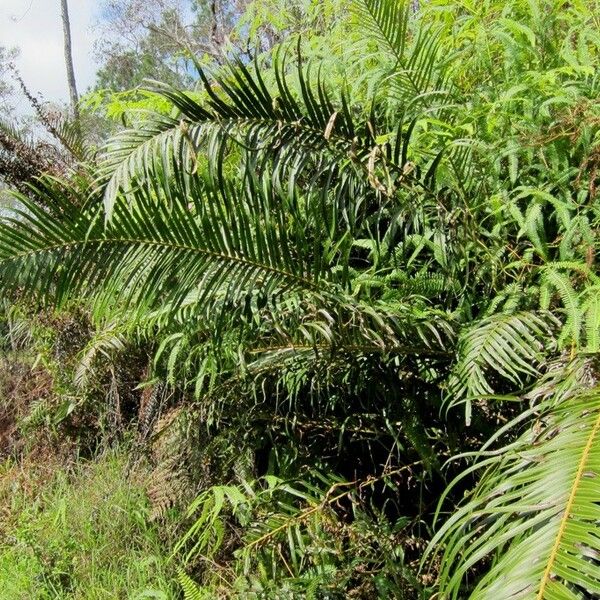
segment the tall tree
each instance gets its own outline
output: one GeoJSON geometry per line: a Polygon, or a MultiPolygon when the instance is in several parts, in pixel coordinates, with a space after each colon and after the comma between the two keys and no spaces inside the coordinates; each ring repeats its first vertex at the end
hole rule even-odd
{"type": "Polygon", "coordinates": [[[77,90],[73,63],[72,50],[71,34],[67,0],[61,0],[61,11],[63,27],[65,60],[69,90],[72,115],[77,121],[79,117],[78,104],[78,94],[77,90]]]}
{"type": "Polygon", "coordinates": [[[231,42],[230,35],[243,12],[249,0],[237,0],[221,4],[207,0],[148,0],[142,3],[131,0],[102,0],[99,25],[102,39],[96,45],[97,59],[100,65],[96,87],[117,90],[126,90],[139,85],[147,78],[157,79],[178,86],[192,86],[196,78],[193,57],[207,63],[222,63],[224,59],[224,47],[231,42]]]}

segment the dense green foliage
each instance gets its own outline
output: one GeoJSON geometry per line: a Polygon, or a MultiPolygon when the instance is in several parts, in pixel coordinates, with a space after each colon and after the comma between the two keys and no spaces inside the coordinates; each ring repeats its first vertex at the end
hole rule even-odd
{"type": "Polygon", "coordinates": [[[120,415],[138,423],[138,437],[156,462],[151,495],[158,520],[174,505],[190,505],[171,550],[185,598],[542,598],[589,598],[600,593],[600,411],[596,356],[600,350],[600,282],[595,264],[598,241],[600,144],[598,3],[531,0],[401,3],[390,0],[352,0],[332,26],[277,45],[254,58],[230,56],[226,64],[208,69],[196,60],[200,83],[193,92],[150,81],[156,112],[139,114],[92,159],[79,162],[67,177],[40,177],[19,197],[21,208],[0,223],[0,285],[9,297],[64,312],[76,301],[94,328],[80,352],[74,377],[80,388],[104,382],[111,407],[119,396],[115,364],[138,363],[143,400],[130,399],[120,415]]]}

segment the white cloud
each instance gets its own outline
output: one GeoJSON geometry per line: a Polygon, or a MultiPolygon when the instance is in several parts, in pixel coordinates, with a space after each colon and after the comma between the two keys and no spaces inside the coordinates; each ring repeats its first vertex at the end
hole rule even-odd
{"type": "MultiPolygon", "coordinates": [[[[20,55],[17,65],[26,83],[32,92],[41,94],[44,100],[57,101],[67,101],[68,95],[63,49],[62,24],[60,14],[60,0],[0,0],[0,44],[9,47],[16,46],[20,48],[20,55]]],[[[99,6],[99,0],[69,0],[69,4],[75,72],[79,91],[83,92],[93,83],[96,70],[92,55],[95,34],[92,28],[99,6]]]]}

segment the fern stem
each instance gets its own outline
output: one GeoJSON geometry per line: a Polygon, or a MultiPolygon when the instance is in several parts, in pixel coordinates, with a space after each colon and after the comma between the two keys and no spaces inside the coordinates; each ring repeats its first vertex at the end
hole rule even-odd
{"type": "Polygon", "coordinates": [[[290,519],[278,527],[264,534],[246,545],[245,550],[260,546],[267,540],[272,538],[279,533],[287,529],[296,523],[300,523],[313,514],[334,503],[353,492],[356,489],[360,490],[372,485],[382,480],[387,477],[393,476],[417,466],[423,462],[419,460],[394,470],[383,473],[377,477],[369,477],[361,482],[358,479],[350,482],[342,482],[332,485],[320,503],[305,510],[298,515],[290,519]],[[341,487],[351,487],[351,489],[345,491],[335,496],[331,496],[334,490],[341,487]]]}

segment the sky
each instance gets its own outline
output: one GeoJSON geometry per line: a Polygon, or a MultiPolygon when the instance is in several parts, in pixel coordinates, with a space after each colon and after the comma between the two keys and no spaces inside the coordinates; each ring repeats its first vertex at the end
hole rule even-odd
{"type": "MultiPolygon", "coordinates": [[[[20,55],[17,61],[17,65],[30,91],[36,94],[40,94],[45,101],[68,102],[68,92],[64,59],[62,25],[60,14],[60,0],[0,0],[0,45],[10,47],[16,46],[20,48],[20,55]]],[[[92,53],[95,36],[93,25],[99,12],[99,0],[69,0],[69,5],[75,73],[79,92],[84,92],[93,83],[96,70],[92,53]]]]}

